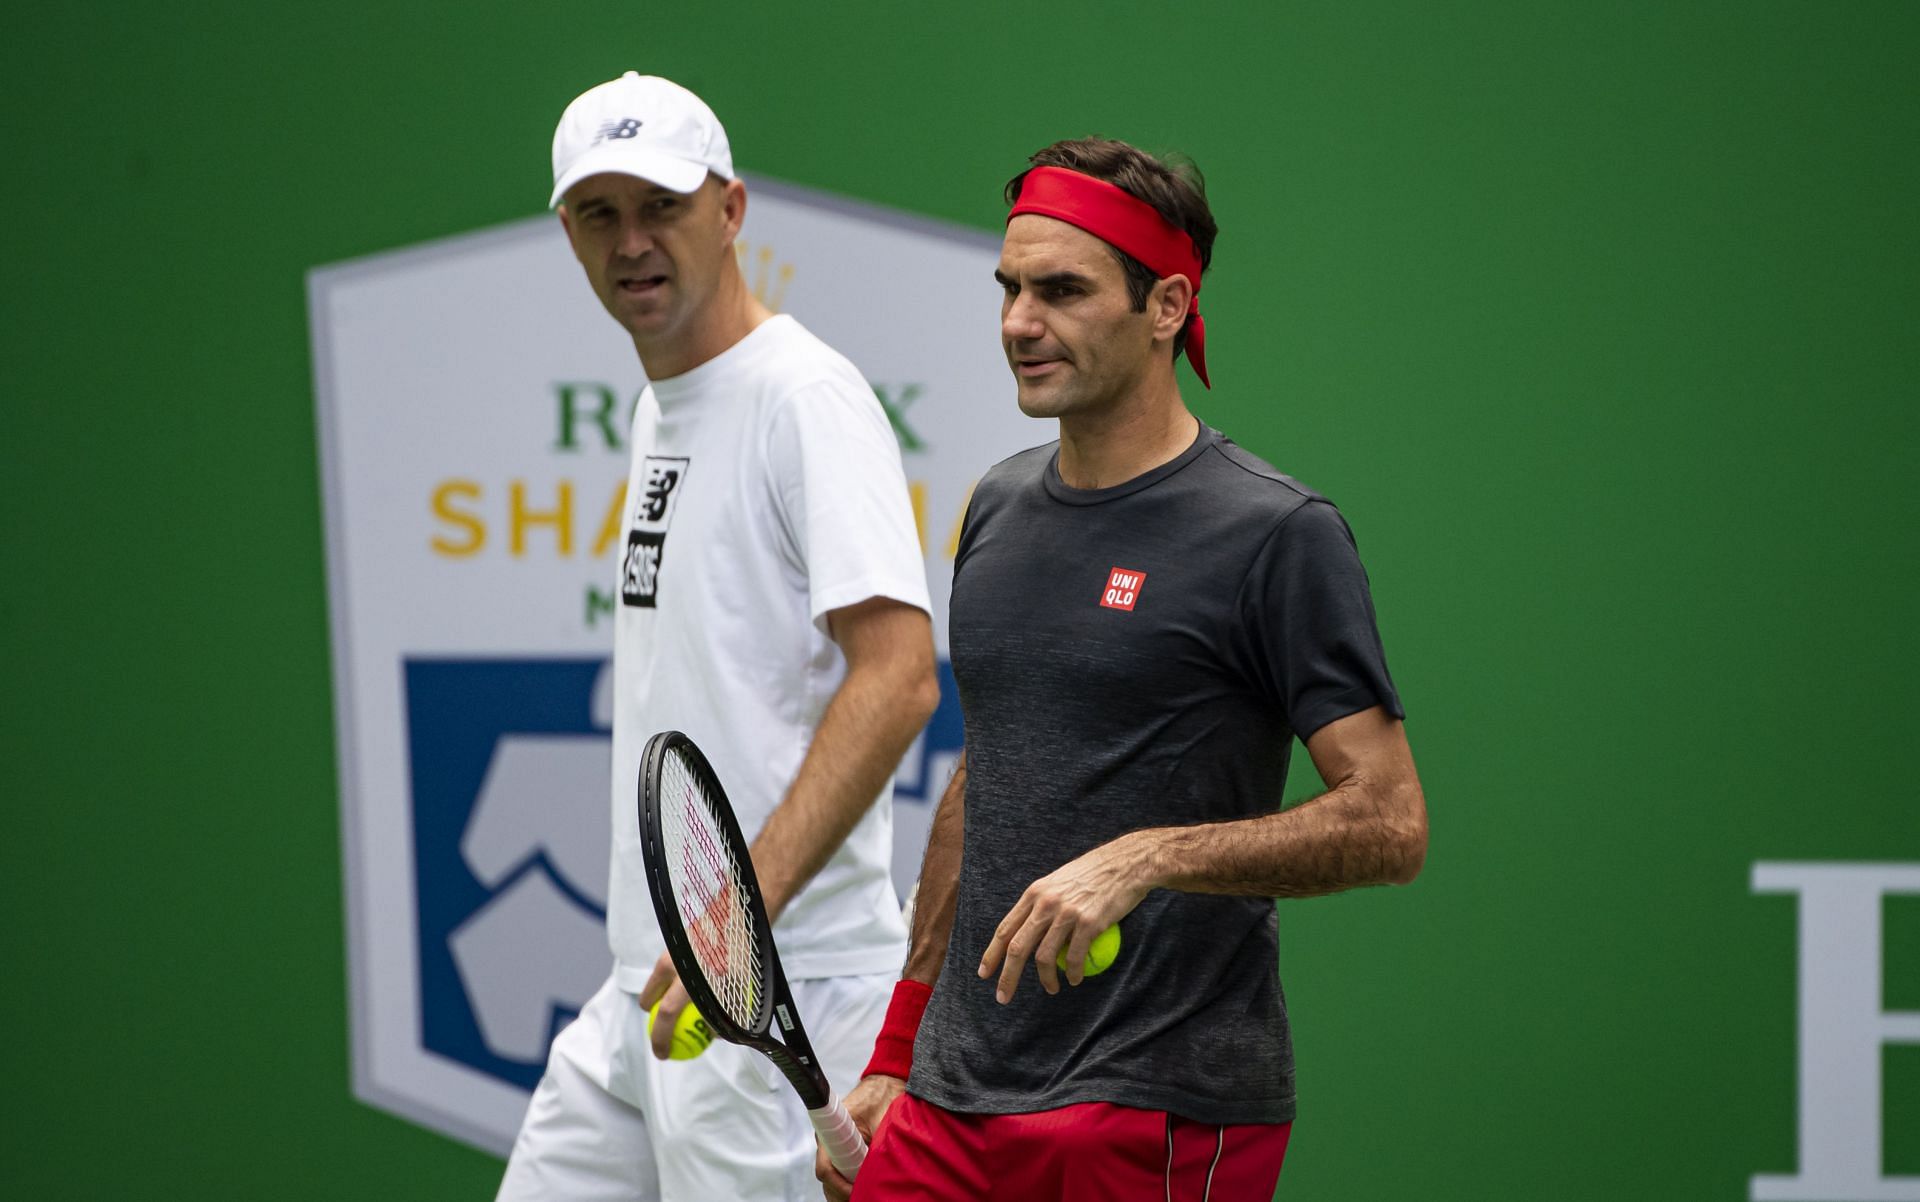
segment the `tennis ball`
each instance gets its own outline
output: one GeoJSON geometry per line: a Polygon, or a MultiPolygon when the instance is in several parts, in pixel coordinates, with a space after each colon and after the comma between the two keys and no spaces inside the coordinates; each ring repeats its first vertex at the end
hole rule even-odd
{"type": "MultiPolygon", "coordinates": [[[[699,1056],[713,1041],[712,1031],[695,1006],[690,1001],[682,1010],[675,1025],[669,1058],[675,1060],[687,1060],[699,1056]]],[[[650,1038],[661,1004],[658,1000],[648,1012],[647,1030],[650,1038]]]]}
{"type": "MultiPolygon", "coordinates": [[[[1089,945],[1083,967],[1083,976],[1093,976],[1105,971],[1117,957],[1121,946],[1121,933],[1117,924],[1113,924],[1095,937],[1089,945]]],[[[1066,951],[1064,947],[1056,957],[1058,966],[1063,971],[1067,969],[1066,951]]]]}

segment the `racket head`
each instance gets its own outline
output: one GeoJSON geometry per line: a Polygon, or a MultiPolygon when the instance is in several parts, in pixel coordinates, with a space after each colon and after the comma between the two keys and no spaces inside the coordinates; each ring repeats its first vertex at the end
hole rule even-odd
{"type": "Polygon", "coordinates": [[[646,876],[661,929],[683,986],[717,1034],[734,1042],[779,1047],[769,1036],[778,992],[784,992],[775,947],[748,848],[716,773],[694,742],[679,731],[655,734],[643,749],[639,787],[640,827],[646,876]]]}

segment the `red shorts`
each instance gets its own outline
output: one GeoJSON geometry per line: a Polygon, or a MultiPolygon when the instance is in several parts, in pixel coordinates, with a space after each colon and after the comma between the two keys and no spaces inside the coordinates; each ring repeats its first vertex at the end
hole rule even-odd
{"type": "Polygon", "coordinates": [[[1272,1202],[1292,1124],[1209,1125],[1165,1113],[1096,1102],[1029,1114],[958,1115],[907,1094],[892,1105],[856,1181],[852,1202],[1025,1202],[1112,1202],[1116,1199],[1170,1199],[1174,1202],[1272,1202]]]}

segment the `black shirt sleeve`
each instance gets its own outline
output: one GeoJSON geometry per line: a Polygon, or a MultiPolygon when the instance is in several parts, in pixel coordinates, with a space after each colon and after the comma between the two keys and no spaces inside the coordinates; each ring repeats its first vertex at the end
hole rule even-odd
{"type": "Polygon", "coordinates": [[[1246,673],[1259,692],[1283,711],[1294,734],[1303,741],[1329,722],[1379,705],[1401,719],[1405,714],[1389,674],[1371,600],[1369,583],[1348,525],[1331,502],[1311,499],[1283,518],[1251,563],[1240,594],[1238,610],[1246,673]]]}

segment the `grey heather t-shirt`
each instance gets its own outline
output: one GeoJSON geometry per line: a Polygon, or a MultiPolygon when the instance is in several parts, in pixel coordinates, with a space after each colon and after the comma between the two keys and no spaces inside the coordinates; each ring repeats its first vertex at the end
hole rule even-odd
{"type": "Polygon", "coordinates": [[[910,1092],[958,1113],[1023,1113],[1095,1100],[1166,1111],[1207,1123],[1291,1122],[1295,1106],[1291,1043],[1277,969],[1275,905],[1268,899],[1155,890],[1122,921],[1123,950],[1109,971],[1047,996],[1029,965],[1012,1002],[1002,1007],[975,970],[996,926],[1029,884],[1090,849],[1137,828],[1251,818],[1280,808],[1293,736],[1305,739],[1330,721],[1376,706],[1403,717],[1378,636],[1367,583],[1349,528],[1332,504],[1204,426],[1192,447],[1173,461],[1111,489],[1073,490],[1057,474],[1057,443],[1024,452],[996,465],[975,489],[960,539],[950,610],[950,644],[967,730],[964,850],[953,939],[917,1039],[910,1092]]]}

